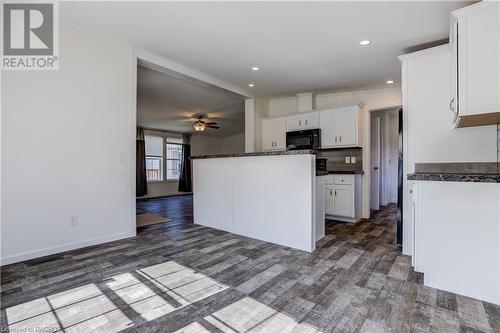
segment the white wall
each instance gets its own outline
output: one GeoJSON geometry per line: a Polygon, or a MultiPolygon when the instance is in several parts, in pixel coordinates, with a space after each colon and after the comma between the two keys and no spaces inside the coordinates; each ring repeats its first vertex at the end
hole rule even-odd
{"type": "Polygon", "coordinates": [[[134,179],[135,152],[131,149],[135,144],[135,79],[135,61],[130,47],[81,32],[65,22],[61,22],[60,35],[60,69],[56,71],[14,71],[2,73],[2,194],[1,257],[2,264],[13,262],[84,246],[135,235],[135,185],[130,181],[134,179]],[[72,216],[78,216],[78,226],[69,227],[72,216]],[[120,156],[126,158],[120,163],[120,156]]]}
{"type": "MultiPolygon", "coordinates": [[[[364,218],[369,218],[370,214],[369,200],[370,196],[369,163],[365,162],[370,160],[370,117],[366,114],[372,110],[376,110],[399,106],[402,104],[402,95],[401,88],[389,88],[387,89],[364,90],[335,93],[328,93],[318,94],[314,97],[316,108],[320,110],[356,104],[363,104],[363,110],[363,167],[365,174],[362,178],[362,214],[364,218]]],[[[297,101],[297,96],[272,98],[266,103],[268,108],[264,116],[275,117],[291,115],[298,112],[297,101]]],[[[255,130],[262,127],[261,120],[255,130]]],[[[257,148],[261,151],[261,145],[257,148]]]]}

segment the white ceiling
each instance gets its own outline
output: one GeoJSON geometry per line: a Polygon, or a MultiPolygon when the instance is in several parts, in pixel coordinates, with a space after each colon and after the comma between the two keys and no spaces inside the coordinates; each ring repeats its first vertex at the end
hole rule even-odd
{"type": "Polygon", "coordinates": [[[450,11],[469,4],[461,1],[367,2],[340,2],[167,2],[61,2],[60,13],[62,18],[97,31],[101,34],[108,33],[121,40],[129,42],[135,46],[240,87],[248,89],[248,82],[255,82],[254,93],[261,96],[287,95],[299,92],[383,87],[387,79],[395,79],[399,85],[400,77],[400,65],[395,57],[416,46],[444,39],[448,36],[450,11]],[[373,40],[369,47],[361,47],[357,42],[363,39],[373,40]],[[262,68],[257,72],[250,71],[253,65],[262,68]]]}
{"type": "Polygon", "coordinates": [[[170,75],[138,65],[137,80],[137,103],[138,107],[137,120],[138,125],[148,128],[176,132],[195,132],[188,121],[196,113],[205,113],[211,121],[216,121],[221,129],[207,129],[201,134],[212,136],[227,136],[244,131],[244,97],[200,82],[170,75]]]}

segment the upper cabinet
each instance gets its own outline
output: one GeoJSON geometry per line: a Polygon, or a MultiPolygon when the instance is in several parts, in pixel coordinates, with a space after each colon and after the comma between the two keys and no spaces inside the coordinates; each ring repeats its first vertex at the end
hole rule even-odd
{"type": "Polygon", "coordinates": [[[285,150],[286,148],[286,140],[287,122],[286,118],[275,118],[271,119],[262,119],[262,148],[264,151],[285,150]]]}
{"type": "Polygon", "coordinates": [[[500,2],[494,1],[482,1],[482,2],[460,9],[452,13],[451,19],[450,43],[452,58],[452,95],[450,99],[450,109],[454,114],[454,127],[465,127],[496,124],[500,122],[500,2]]]}
{"type": "Polygon", "coordinates": [[[286,125],[287,131],[293,131],[307,129],[319,128],[319,112],[309,112],[307,113],[294,115],[286,118],[286,125]]]}
{"type": "Polygon", "coordinates": [[[262,120],[262,149],[265,151],[286,150],[286,132],[321,128],[321,148],[334,148],[359,147],[362,145],[361,134],[361,123],[362,119],[360,107],[356,105],[345,107],[322,111],[306,112],[279,118],[267,118],[262,120]]]}
{"type": "Polygon", "coordinates": [[[361,132],[361,108],[358,106],[351,106],[346,107],[321,111],[320,114],[321,142],[321,148],[328,148],[355,147],[362,145],[361,132]]]}

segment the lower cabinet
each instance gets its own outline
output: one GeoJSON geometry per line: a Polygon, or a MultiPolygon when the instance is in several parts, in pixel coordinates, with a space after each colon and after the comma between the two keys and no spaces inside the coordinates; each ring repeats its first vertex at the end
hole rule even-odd
{"type": "Polygon", "coordinates": [[[324,195],[324,204],[325,214],[328,215],[333,215],[334,209],[334,200],[333,196],[334,186],[332,185],[325,185],[324,190],[325,188],[324,195]]]}
{"type": "Polygon", "coordinates": [[[361,175],[343,174],[337,174],[333,175],[329,175],[325,177],[324,197],[325,215],[330,218],[341,221],[348,222],[357,222],[361,217],[361,175]]]}
{"type": "Polygon", "coordinates": [[[334,185],[333,202],[334,200],[334,215],[354,218],[354,191],[352,185],[334,185]]]}

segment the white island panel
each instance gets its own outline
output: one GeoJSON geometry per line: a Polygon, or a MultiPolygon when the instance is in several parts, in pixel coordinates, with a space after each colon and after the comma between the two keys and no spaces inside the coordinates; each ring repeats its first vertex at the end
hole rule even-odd
{"type": "Polygon", "coordinates": [[[310,252],[315,249],[315,224],[316,218],[315,195],[315,156],[308,154],[284,155],[195,159],[193,163],[194,173],[194,219],[195,223],[278,244],[310,252]]]}

